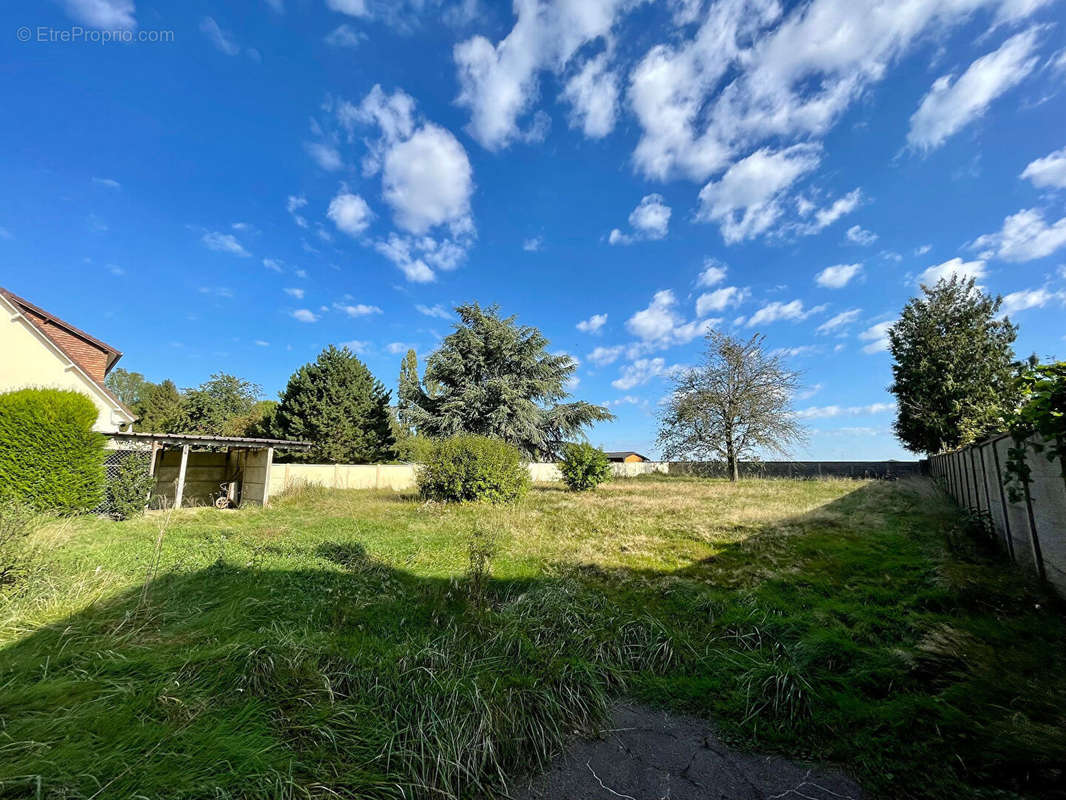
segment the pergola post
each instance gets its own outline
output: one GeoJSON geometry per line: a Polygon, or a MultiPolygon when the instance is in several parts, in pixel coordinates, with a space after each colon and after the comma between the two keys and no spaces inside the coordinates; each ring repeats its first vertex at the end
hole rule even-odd
{"type": "Polygon", "coordinates": [[[179,470],[176,489],[174,507],[181,509],[185,485],[187,466],[190,449],[190,445],[185,444],[182,448],[182,453],[179,470]]]}

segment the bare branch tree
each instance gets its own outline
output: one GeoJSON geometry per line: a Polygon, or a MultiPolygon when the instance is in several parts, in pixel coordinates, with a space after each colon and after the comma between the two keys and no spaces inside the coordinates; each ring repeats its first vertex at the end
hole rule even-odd
{"type": "Polygon", "coordinates": [[[707,336],[707,348],[702,365],[675,375],[671,396],[660,416],[659,445],[665,459],[725,461],[731,481],[739,480],[739,459],[768,451],[785,455],[789,446],[805,441],[806,431],[796,420],[791,408],[792,398],[799,385],[799,373],[788,369],[779,356],[764,352],[764,336],[756,334],[746,341],[712,330],[707,336]]]}

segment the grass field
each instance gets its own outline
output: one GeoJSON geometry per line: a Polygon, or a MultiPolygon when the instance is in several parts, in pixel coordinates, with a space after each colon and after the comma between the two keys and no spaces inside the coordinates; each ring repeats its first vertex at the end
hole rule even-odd
{"type": "Polygon", "coordinates": [[[878,797],[1063,797],[1066,783],[1066,630],[1061,607],[981,547],[953,508],[928,482],[749,481],[649,478],[608,484],[589,496],[538,487],[516,507],[439,507],[389,493],[304,490],[280,499],[268,510],[188,510],[122,523],[91,518],[54,522],[37,531],[38,565],[22,584],[0,598],[0,797],[101,798],[469,797],[497,792],[514,776],[538,767],[601,717],[612,698],[623,696],[711,718],[738,745],[839,765],[878,797]]]}

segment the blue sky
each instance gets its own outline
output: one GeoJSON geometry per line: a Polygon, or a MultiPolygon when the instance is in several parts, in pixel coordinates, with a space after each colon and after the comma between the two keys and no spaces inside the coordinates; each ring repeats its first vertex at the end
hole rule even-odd
{"type": "Polygon", "coordinates": [[[0,284],[125,350],[122,366],[187,387],[222,369],[255,381],[273,398],[293,371],[329,343],[349,343],[391,389],[408,345],[424,359],[452,324],[451,306],[463,302],[498,303],[579,360],[575,397],[609,405],[619,419],[590,433],[596,445],[654,451],[655,417],[672,369],[697,362],[707,328],[762,334],[804,374],[805,390],[795,405],[811,428],[810,443],[795,456],[827,459],[908,458],[891,436],[890,362],[882,335],[920,281],[961,270],[1002,296],[1020,329],[1017,353],[1062,358],[1066,344],[1066,4],[1042,0],[858,0],[669,2],[428,0],[260,0],[250,1],[60,0],[8,3],[1,12],[0,125],[0,284]]]}

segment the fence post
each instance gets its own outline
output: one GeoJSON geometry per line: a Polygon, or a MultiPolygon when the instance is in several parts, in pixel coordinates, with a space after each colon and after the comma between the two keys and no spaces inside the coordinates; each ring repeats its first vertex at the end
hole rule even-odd
{"type": "Polygon", "coordinates": [[[1008,511],[1006,496],[1004,489],[996,440],[994,440],[992,444],[996,477],[1001,504],[1006,541],[1009,555],[1012,561],[1016,561],[1008,511]]]}
{"type": "Polygon", "coordinates": [[[972,444],[969,448],[970,462],[971,471],[973,476],[973,481],[975,497],[975,502],[978,512],[981,512],[980,499],[980,493],[977,484],[977,473],[974,455],[974,447],[972,444]]]}
{"type": "MultiPolygon", "coordinates": [[[[1046,580],[1046,576],[1032,504],[1031,495],[1029,488],[1029,480],[1022,481],[1030,531],[1030,539],[1031,547],[1039,578],[1042,582],[1046,580]]],[[[1024,457],[1028,460],[1028,446],[1026,443],[1024,457]]]]}

